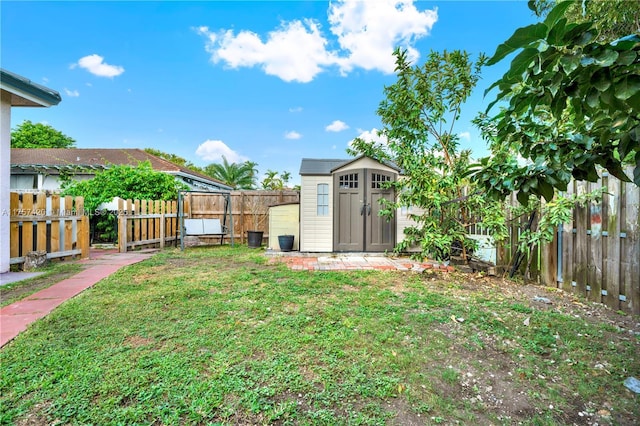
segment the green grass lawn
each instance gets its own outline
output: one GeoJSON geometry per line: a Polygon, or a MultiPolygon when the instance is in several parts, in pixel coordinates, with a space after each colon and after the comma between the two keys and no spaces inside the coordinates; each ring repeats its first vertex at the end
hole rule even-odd
{"type": "Polygon", "coordinates": [[[0,351],[0,420],[2,424],[165,424],[309,424],[332,425],[387,424],[631,424],[640,417],[640,398],[622,386],[625,378],[640,375],[638,320],[560,294],[499,280],[459,274],[421,274],[392,271],[296,272],[279,263],[270,263],[262,252],[241,247],[211,247],[185,250],[168,249],[143,262],[123,269],[60,307],[0,351]],[[532,292],[554,299],[553,306],[532,302],[532,292]]]}

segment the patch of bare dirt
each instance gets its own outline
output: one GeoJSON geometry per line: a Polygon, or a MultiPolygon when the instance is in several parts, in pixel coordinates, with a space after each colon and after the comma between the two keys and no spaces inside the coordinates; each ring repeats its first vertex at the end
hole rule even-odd
{"type": "Polygon", "coordinates": [[[153,339],[142,337],[143,336],[134,335],[135,336],[131,336],[127,337],[124,341],[124,344],[133,348],[152,345],[156,343],[153,339]]]}
{"type": "Polygon", "coordinates": [[[50,422],[47,417],[46,414],[47,409],[51,406],[51,402],[40,402],[31,407],[30,411],[20,419],[16,421],[15,426],[39,426],[44,425],[55,424],[59,422],[50,422]]]}
{"type": "MultiPolygon", "coordinates": [[[[573,409],[562,411],[551,405],[546,413],[542,413],[539,402],[534,401],[536,389],[527,388],[527,383],[518,368],[517,359],[513,359],[513,349],[518,346],[516,342],[476,330],[474,334],[481,346],[476,350],[470,350],[462,328],[464,319],[460,318],[460,324],[454,316],[451,321],[433,325],[433,331],[441,333],[455,343],[449,350],[448,367],[456,371],[458,379],[454,384],[437,376],[433,378],[433,390],[437,393],[456,400],[463,399],[476,408],[474,412],[481,413],[486,409],[493,413],[502,421],[516,424],[537,415],[543,416],[551,412],[556,423],[570,425],[591,425],[634,424],[637,419],[632,413],[618,411],[606,397],[596,402],[578,400],[567,403],[573,409]]],[[[589,301],[559,289],[545,287],[530,283],[518,283],[499,278],[468,274],[455,276],[455,282],[439,280],[423,275],[424,282],[432,289],[464,300],[472,294],[482,294],[493,299],[513,302],[535,310],[550,310],[580,319],[589,324],[608,324],[619,332],[607,333],[607,338],[613,342],[625,340],[635,340],[640,333],[640,320],[638,316],[620,314],[602,304],[589,301]]],[[[610,374],[605,370],[611,366],[597,364],[600,369],[593,374],[610,374]]],[[[434,365],[425,365],[425,371],[435,371],[434,365]]],[[[554,377],[537,376],[543,380],[555,381],[554,377]]]]}

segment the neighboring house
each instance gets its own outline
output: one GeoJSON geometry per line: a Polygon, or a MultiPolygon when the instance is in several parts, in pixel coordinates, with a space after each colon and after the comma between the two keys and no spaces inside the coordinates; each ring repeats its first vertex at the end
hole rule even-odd
{"type": "Polygon", "coordinates": [[[10,168],[11,112],[12,107],[48,107],[56,105],[62,100],[59,93],[48,88],[34,83],[22,76],[0,69],[0,273],[8,272],[10,264],[10,216],[9,212],[10,206],[10,168]]]}
{"type": "Polygon", "coordinates": [[[393,189],[385,189],[383,183],[397,180],[401,171],[394,165],[381,163],[369,157],[362,156],[354,159],[302,159],[300,170],[301,180],[300,203],[300,250],[308,252],[378,252],[391,251],[403,237],[403,230],[409,220],[399,210],[390,221],[378,215],[381,207],[379,201],[382,197],[392,201],[396,198],[393,189]]]}
{"type": "Polygon", "coordinates": [[[90,179],[99,171],[104,170],[114,165],[124,165],[137,166],[140,162],[149,161],[154,170],[170,174],[193,190],[216,190],[228,191],[233,189],[222,182],[208,176],[177,165],[139,149],[82,149],[46,148],[32,149],[12,148],[11,153],[11,191],[38,191],[43,190],[56,191],[61,188],[61,174],[67,174],[78,180],[90,179]]]}

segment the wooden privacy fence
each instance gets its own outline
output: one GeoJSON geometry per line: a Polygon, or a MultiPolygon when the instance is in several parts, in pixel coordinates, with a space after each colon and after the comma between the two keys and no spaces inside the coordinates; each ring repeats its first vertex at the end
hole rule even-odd
{"type": "Polygon", "coordinates": [[[84,197],[62,197],[58,194],[36,193],[22,193],[10,192],[10,264],[19,264],[24,263],[26,255],[33,251],[46,251],[48,259],[75,257],[85,258],[89,257],[89,218],[84,214],[84,197]]]}
{"type": "Polygon", "coordinates": [[[118,247],[120,252],[126,252],[134,249],[156,247],[162,248],[169,243],[177,244],[178,234],[178,214],[177,201],[143,200],[128,200],[118,199],[118,247]]]}
{"type": "MultiPolygon", "coordinates": [[[[604,187],[605,191],[601,203],[592,203],[586,207],[575,206],[572,221],[563,225],[558,231],[551,243],[535,248],[530,255],[534,257],[531,267],[532,274],[542,284],[560,288],[564,290],[604,304],[615,309],[640,315],[640,189],[632,183],[621,182],[619,179],[604,173],[599,181],[594,183],[571,181],[566,194],[583,194],[604,187]]],[[[499,264],[508,264],[516,249],[518,234],[522,228],[520,224],[515,224],[511,233],[510,250],[502,246],[498,251],[499,264]]],[[[629,176],[633,169],[628,168],[629,176]]]]}
{"type": "MultiPolygon", "coordinates": [[[[248,190],[244,191],[234,191],[230,192],[231,204],[231,212],[233,216],[233,235],[244,244],[247,231],[263,231],[263,240],[268,239],[268,208],[273,205],[292,202],[299,202],[299,191],[295,190],[248,190]]],[[[224,197],[218,194],[210,194],[203,192],[185,193],[183,200],[184,206],[184,217],[193,219],[204,218],[219,218],[224,224],[224,197]]],[[[231,235],[227,235],[225,239],[229,239],[231,235]]]]}
{"type": "MultiPolygon", "coordinates": [[[[179,237],[179,222],[177,201],[139,200],[118,200],[118,244],[120,253],[139,248],[152,247],[163,247],[169,244],[177,245],[179,237]]],[[[264,232],[264,238],[268,238],[268,207],[277,204],[295,201],[299,201],[299,192],[294,190],[272,191],[254,190],[256,191],[231,191],[231,209],[233,217],[234,235],[241,237],[241,242],[245,242],[245,235],[247,230],[259,230],[264,232]]],[[[219,218],[224,224],[224,198],[221,194],[201,192],[188,193],[184,194],[184,217],[193,219],[204,218],[219,218]]],[[[225,235],[225,242],[229,239],[231,235],[225,235]]]]}

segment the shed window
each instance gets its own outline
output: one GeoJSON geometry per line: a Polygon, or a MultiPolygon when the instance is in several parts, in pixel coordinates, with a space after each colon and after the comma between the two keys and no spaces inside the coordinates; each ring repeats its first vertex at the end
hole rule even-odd
{"type": "Polygon", "coordinates": [[[329,212],[329,184],[317,184],[317,216],[328,216],[329,212]]]}
{"type": "Polygon", "coordinates": [[[389,176],[381,174],[373,173],[375,174],[372,174],[371,184],[371,188],[374,189],[378,189],[385,188],[385,184],[391,180],[389,176]]]}
{"type": "Polygon", "coordinates": [[[353,174],[348,174],[340,176],[339,179],[339,187],[342,189],[358,189],[358,173],[351,173],[353,174]]]}

